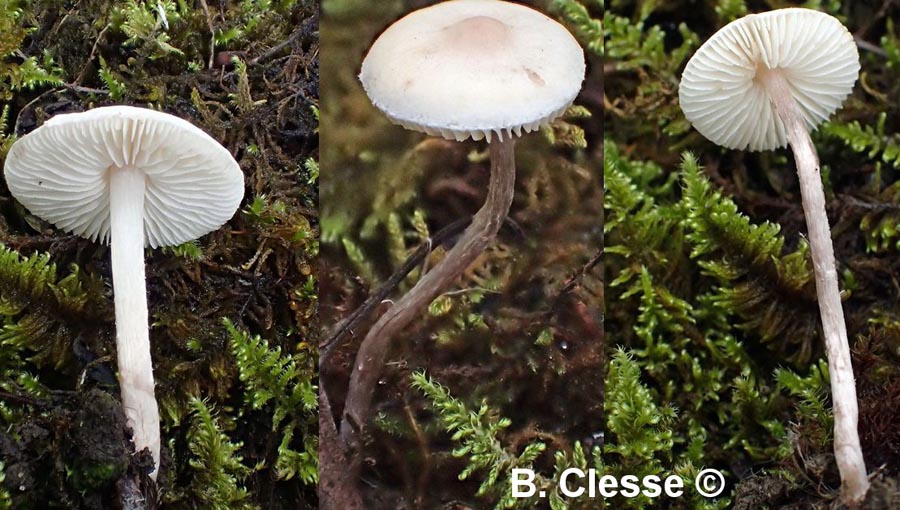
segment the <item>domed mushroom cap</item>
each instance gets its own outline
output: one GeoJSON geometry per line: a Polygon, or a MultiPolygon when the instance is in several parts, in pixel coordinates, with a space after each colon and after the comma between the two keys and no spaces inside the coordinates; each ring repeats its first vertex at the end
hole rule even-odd
{"type": "Polygon", "coordinates": [[[694,55],[685,68],[679,88],[680,105],[687,118],[700,133],[715,143],[732,149],[769,150],[785,146],[787,142],[784,124],[778,116],[758,75],[762,72],[779,72],[785,78],[809,130],[813,130],[839,108],[852,89],[860,69],[858,52],[852,36],[838,20],[826,13],[802,8],[788,8],[743,17],[725,26],[712,36],[694,55]]]}
{"type": "Polygon", "coordinates": [[[564,27],[541,13],[522,5],[494,0],[453,0],[415,11],[396,22],[378,37],[363,62],[360,79],[373,104],[395,122],[407,128],[455,140],[491,138],[493,133],[502,138],[535,130],[562,114],[577,96],[585,75],[585,63],[583,51],[573,37],[564,27]]]}
{"type": "Polygon", "coordinates": [[[108,244],[110,233],[109,175],[129,166],[145,174],[144,225],[145,243],[152,247],[175,245],[197,238],[219,227],[232,217],[243,196],[243,175],[237,163],[228,151],[205,132],[183,119],[152,110],[127,106],[111,106],[78,113],[57,115],[12,145],[5,164],[6,181],[13,196],[35,214],[64,230],[108,244]]]}

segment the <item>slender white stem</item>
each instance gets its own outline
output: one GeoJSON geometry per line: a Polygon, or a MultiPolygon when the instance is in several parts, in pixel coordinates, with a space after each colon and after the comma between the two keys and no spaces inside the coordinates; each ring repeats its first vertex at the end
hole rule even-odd
{"type": "Polygon", "coordinates": [[[143,222],[145,177],[142,172],[129,168],[111,168],[110,173],[110,196],[111,252],[117,337],[117,352],[121,397],[128,424],[133,429],[133,440],[137,452],[149,447],[155,465],[151,476],[155,481],[160,459],[160,437],[158,405],[155,399],[148,326],[148,313],[144,261],[144,227],[143,222]]]}
{"type": "Polygon", "coordinates": [[[869,484],[858,434],[858,405],[849,344],[841,301],[829,224],[826,213],[824,192],[817,153],[788,83],[778,69],[760,71],[757,75],[766,88],[777,113],[785,125],[788,141],[794,153],[801,189],[801,194],[816,279],[816,287],[829,367],[834,417],[834,447],[835,457],[842,480],[842,497],[851,507],[859,504],[865,497],[869,484]]]}

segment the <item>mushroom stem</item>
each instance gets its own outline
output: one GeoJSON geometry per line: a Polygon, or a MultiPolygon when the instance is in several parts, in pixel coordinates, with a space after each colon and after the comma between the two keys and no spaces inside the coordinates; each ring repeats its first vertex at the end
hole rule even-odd
{"type": "Polygon", "coordinates": [[[145,178],[143,172],[126,167],[110,169],[110,191],[111,255],[116,321],[116,343],[121,397],[127,421],[133,432],[133,441],[137,452],[149,447],[154,463],[154,469],[150,476],[155,480],[159,465],[160,447],[159,413],[154,391],[148,324],[148,313],[144,261],[144,227],[143,212],[144,208],[145,178]]]}
{"type": "Polygon", "coordinates": [[[848,339],[838,283],[834,252],[825,205],[825,198],[817,153],[797,103],[783,74],[778,70],[763,70],[757,74],[767,90],[776,112],[785,125],[788,142],[794,153],[815,274],[817,295],[828,359],[834,418],[834,446],[835,458],[843,482],[842,495],[846,503],[854,505],[863,501],[869,486],[858,434],[858,404],[848,339]]]}
{"type": "Polygon", "coordinates": [[[341,424],[341,437],[348,450],[357,450],[359,433],[366,425],[370,411],[375,387],[386,358],[391,339],[410,324],[437,297],[470,266],[495,238],[509,210],[513,199],[515,177],[514,138],[508,137],[490,142],[491,173],[486,201],[455,245],[438,264],[422,277],[413,288],[383,314],[369,331],[359,348],[350,381],[341,424]]]}

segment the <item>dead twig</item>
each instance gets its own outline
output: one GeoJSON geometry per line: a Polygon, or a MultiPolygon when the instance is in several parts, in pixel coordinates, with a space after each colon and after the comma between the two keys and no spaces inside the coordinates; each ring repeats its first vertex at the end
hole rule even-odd
{"type": "Polygon", "coordinates": [[[210,31],[210,47],[209,54],[208,69],[212,69],[214,64],[215,50],[215,32],[212,20],[206,0],[200,0],[200,4],[204,12],[207,22],[208,27],[210,31]]]}
{"type": "Polygon", "coordinates": [[[569,278],[563,286],[556,298],[553,310],[556,310],[563,298],[572,292],[575,288],[579,286],[585,275],[590,272],[593,268],[599,264],[604,250],[600,248],[576,274],[569,278]]]}
{"type": "Polygon", "coordinates": [[[856,32],[854,36],[858,43],[867,36],[870,30],[878,23],[885,18],[888,12],[895,0],[883,0],[882,4],[874,16],[869,17],[868,21],[860,28],[856,32]]]}
{"type": "Polygon", "coordinates": [[[422,462],[416,484],[415,508],[420,509],[424,508],[425,501],[428,491],[428,482],[430,477],[431,467],[431,454],[426,436],[419,425],[411,408],[408,402],[404,402],[404,413],[413,431],[416,442],[421,456],[422,462]]]}
{"type": "Polygon", "coordinates": [[[91,51],[82,68],[78,76],[74,82],[74,85],[79,85],[82,81],[87,71],[89,65],[95,57],[97,48],[99,44],[106,32],[110,26],[108,23],[99,33],[92,46],[91,51]]]}
{"type": "Polygon", "coordinates": [[[97,94],[102,95],[108,95],[110,91],[106,90],[81,86],[75,83],[71,84],[63,84],[63,87],[74,92],[83,93],[97,94]]]}
{"type": "Polygon", "coordinates": [[[5,401],[11,401],[26,405],[37,406],[41,405],[41,402],[35,399],[25,395],[21,395],[8,392],[4,391],[0,391],[0,400],[5,401]]]}
{"type": "Polygon", "coordinates": [[[336,326],[331,334],[320,345],[320,365],[325,366],[327,360],[336,347],[340,345],[342,339],[348,332],[353,334],[353,328],[370,315],[375,308],[386,299],[389,294],[425,259],[432,249],[460,232],[470,224],[472,218],[466,218],[453,222],[439,231],[407,258],[401,267],[358,308],[336,326]]]}
{"type": "Polygon", "coordinates": [[[248,62],[251,66],[262,62],[277,54],[286,47],[292,44],[302,35],[308,35],[313,25],[317,26],[318,20],[315,16],[307,19],[302,25],[292,32],[288,38],[259,55],[248,62]]]}

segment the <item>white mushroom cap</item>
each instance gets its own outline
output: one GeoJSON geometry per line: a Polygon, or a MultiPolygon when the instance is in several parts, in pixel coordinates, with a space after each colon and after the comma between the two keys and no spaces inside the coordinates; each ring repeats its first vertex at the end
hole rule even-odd
{"type": "Polygon", "coordinates": [[[12,195],[32,212],[66,231],[107,243],[110,237],[109,174],[128,166],[141,170],[146,178],[144,221],[145,243],[152,247],[174,245],[195,239],[219,227],[232,217],[243,196],[243,175],[237,163],[228,151],[205,132],[183,119],[153,110],[126,106],[110,106],[79,113],[55,116],[12,146],[5,163],[6,180],[12,195]]]}
{"type": "Polygon", "coordinates": [[[838,109],[852,89],[860,69],[858,52],[852,36],[836,18],[822,12],[799,8],[787,8],[743,17],[725,26],[712,36],[694,55],[686,66],[679,88],[680,105],[687,118],[700,133],[717,144],[731,149],[770,150],[787,145],[785,128],[757,75],[761,71],[782,73],[793,93],[807,127],[811,131],[838,109]]]}
{"type": "Polygon", "coordinates": [[[563,26],[539,12],[522,5],[495,0],[452,0],[415,11],[390,26],[373,44],[362,65],[360,79],[373,104],[395,122],[407,128],[450,139],[491,139],[492,132],[502,139],[532,131],[562,114],[577,96],[585,75],[584,53],[573,37],[563,26]]]}

